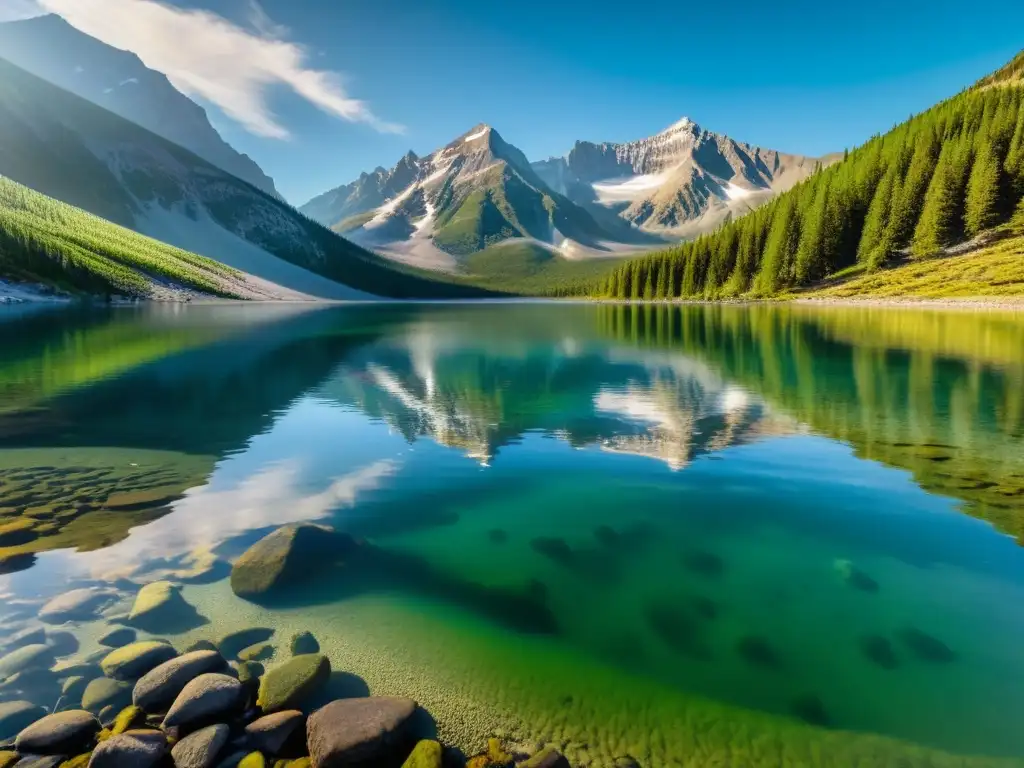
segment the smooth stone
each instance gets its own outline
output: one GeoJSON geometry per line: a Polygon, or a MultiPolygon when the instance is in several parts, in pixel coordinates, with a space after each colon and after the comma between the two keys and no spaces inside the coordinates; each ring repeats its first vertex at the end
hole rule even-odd
{"type": "Polygon", "coordinates": [[[319,654],[312,654],[295,657],[271,669],[264,674],[260,681],[257,705],[265,712],[295,708],[303,699],[327,682],[331,674],[331,666],[327,657],[319,654]]]}
{"type": "Polygon", "coordinates": [[[15,764],[15,768],[59,768],[65,761],[65,756],[47,756],[25,755],[15,764]]]}
{"type": "Polygon", "coordinates": [[[0,702],[0,740],[5,740],[13,738],[24,729],[47,715],[47,711],[42,707],[26,701],[12,701],[8,702],[0,702]]]}
{"type": "Polygon", "coordinates": [[[187,684],[176,698],[163,721],[163,727],[185,726],[230,713],[242,704],[243,686],[237,679],[224,674],[207,673],[198,676],[187,684]]]}
{"type": "Polygon", "coordinates": [[[167,710],[190,681],[202,674],[221,671],[226,667],[226,663],[218,651],[203,650],[188,653],[165,662],[146,673],[135,685],[132,698],[134,704],[149,712],[160,712],[167,710]]]}
{"type": "Polygon", "coordinates": [[[127,621],[134,626],[153,631],[161,631],[161,627],[166,627],[185,619],[195,619],[197,615],[195,609],[181,595],[180,588],[167,581],[158,581],[143,586],[137,595],[127,621]]]}
{"type": "Polygon", "coordinates": [[[443,751],[440,743],[433,740],[422,740],[417,743],[407,759],[403,764],[401,768],[442,768],[442,761],[443,751]]]}
{"type": "Polygon", "coordinates": [[[203,650],[218,651],[217,645],[211,641],[203,639],[204,640],[199,640],[193,643],[185,649],[185,653],[189,653],[203,650]]]}
{"type": "Polygon", "coordinates": [[[241,661],[258,662],[266,661],[272,659],[275,654],[275,649],[273,645],[269,643],[259,643],[248,647],[239,652],[238,657],[241,661]]]}
{"type": "Polygon", "coordinates": [[[546,747],[530,758],[525,762],[521,764],[520,768],[571,768],[569,763],[565,756],[553,747],[546,747]]]}
{"type": "Polygon", "coordinates": [[[135,642],[137,635],[135,630],[130,628],[119,628],[111,631],[99,639],[99,644],[110,648],[117,649],[135,642]]]}
{"type": "Polygon", "coordinates": [[[170,750],[176,768],[213,768],[218,755],[227,743],[230,733],[229,726],[222,724],[217,724],[202,729],[191,734],[180,741],[170,750]]]}
{"type": "Polygon", "coordinates": [[[255,598],[265,595],[277,587],[302,580],[318,567],[342,557],[356,545],[349,535],[339,533],[327,527],[305,523],[283,526],[254,544],[239,557],[232,568],[230,579],[231,588],[238,597],[255,598]]]}
{"type": "Polygon", "coordinates": [[[254,749],[274,755],[279,754],[292,734],[302,725],[304,718],[303,712],[296,710],[286,710],[261,717],[248,725],[245,730],[249,745],[254,749]]]}
{"type": "Polygon", "coordinates": [[[71,710],[46,716],[23,730],[18,734],[15,744],[16,751],[22,754],[52,755],[61,754],[76,754],[91,745],[96,735],[101,729],[101,725],[94,715],[84,710],[71,710]]]}
{"type": "Polygon", "coordinates": [[[320,652],[320,645],[314,636],[309,631],[303,631],[294,635],[291,639],[290,644],[290,651],[293,656],[315,654],[320,652]]]}
{"type": "Polygon", "coordinates": [[[123,682],[104,677],[91,680],[82,695],[82,708],[95,714],[102,716],[103,711],[109,707],[119,711],[131,703],[132,686],[128,683],[123,682]]]}
{"type": "Polygon", "coordinates": [[[100,743],[93,752],[89,768],[152,768],[159,765],[168,752],[168,744],[166,736],[158,730],[133,730],[114,736],[100,743]]]}
{"type": "Polygon", "coordinates": [[[110,652],[101,662],[101,667],[107,676],[119,680],[136,680],[158,666],[177,656],[175,649],[166,643],[150,641],[144,641],[131,644],[110,652]]]}
{"type": "Polygon", "coordinates": [[[368,697],[370,698],[337,700],[326,705],[312,714],[307,723],[307,741],[312,764],[319,768],[334,768],[386,758],[404,734],[405,727],[417,708],[416,701],[399,697],[368,697]]]}
{"type": "Polygon", "coordinates": [[[241,651],[255,644],[268,641],[275,633],[274,629],[262,627],[254,627],[231,633],[225,636],[217,643],[216,647],[226,660],[235,660],[241,651]]]}
{"type": "Polygon", "coordinates": [[[31,627],[22,630],[9,637],[2,645],[4,652],[9,652],[28,645],[46,644],[46,633],[44,629],[40,628],[31,627]]]}
{"type": "Polygon", "coordinates": [[[59,624],[69,621],[88,621],[97,618],[100,611],[116,598],[117,593],[111,590],[92,588],[84,588],[70,591],[49,601],[40,609],[39,618],[46,623],[59,624]]]}
{"type": "Polygon", "coordinates": [[[265,672],[264,666],[258,662],[232,662],[232,666],[236,673],[238,679],[242,684],[257,682],[262,677],[265,672]]]}
{"type": "Polygon", "coordinates": [[[242,758],[238,764],[238,768],[267,768],[268,764],[266,758],[259,752],[252,752],[242,758]]]}
{"type": "Polygon", "coordinates": [[[0,678],[4,678],[23,671],[40,668],[47,669],[54,665],[55,658],[51,648],[44,644],[33,644],[19,648],[0,658],[0,678]]]}
{"type": "Polygon", "coordinates": [[[80,702],[89,682],[88,679],[82,676],[73,676],[65,679],[62,685],[61,691],[61,695],[65,698],[73,701],[80,702]]]}
{"type": "Polygon", "coordinates": [[[63,657],[70,656],[78,652],[80,645],[79,641],[71,632],[51,632],[47,634],[46,643],[51,649],[55,657],[63,657]]]}

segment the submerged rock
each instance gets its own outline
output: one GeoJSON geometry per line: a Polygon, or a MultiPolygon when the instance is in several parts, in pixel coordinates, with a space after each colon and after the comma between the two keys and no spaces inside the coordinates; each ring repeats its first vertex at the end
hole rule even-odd
{"type": "Polygon", "coordinates": [[[93,714],[83,710],[72,710],[46,716],[21,731],[17,737],[15,747],[20,754],[53,755],[62,755],[75,754],[88,748],[101,728],[100,723],[93,714]]]}
{"type": "Polygon", "coordinates": [[[912,627],[900,633],[900,639],[918,659],[931,663],[949,663],[956,659],[956,654],[945,643],[931,635],[919,629],[912,627]]]}
{"type": "Polygon", "coordinates": [[[711,652],[703,641],[699,624],[687,610],[673,603],[666,602],[649,605],[644,612],[649,625],[662,641],[676,652],[697,658],[708,658],[711,652]]]}
{"type": "Polygon", "coordinates": [[[230,579],[232,589],[237,596],[245,598],[258,598],[266,595],[275,589],[304,579],[317,569],[342,558],[356,547],[355,541],[349,535],[339,533],[327,527],[310,524],[297,524],[282,527],[255,543],[237,560],[232,568],[230,579]]]}
{"type": "Polygon", "coordinates": [[[258,643],[248,647],[239,652],[238,657],[241,661],[261,662],[271,660],[275,655],[275,647],[269,643],[258,643]]]}
{"type": "Polygon", "coordinates": [[[132,698],[134,703],[148,712],[161,712],[170,707],[187,684],[200,675],[224,670],[227,666],[222,656],[216,651],[196,651],[170,660],[154,668],[144,675],[135,685],[132,698]]]}
{"type": "Polygon", "coordinates": [[[305,698],[314,692],[330,678],[331,666],[327,657],[319,654],[297,656],[266,672],[260,681],[257,704],[265,713],[294,708],[305,698]]]}
{"type": "Polygon", "coordinates": [[[116,599],[117,593],[110,590],[94,588],[84,588],[70,591],[47,602],[39,612],[39,618],[46,623],[59,624],[69,621],[88,621],[97,618],[100,611],[116,599]]]}
{"type": "Polygon", "coordinates": [[[757,636],[749,635],[741,638],[737,646],[738,652],[746,661],[755,666],[767,669],[779,669],[782,665],[780,657],[767,639],[757,636]]]}
{"type": "Polygon", "coordinates": [[[892,643],[885,637],[878,635],[872,635],[861,638],[860,647],[863,654],[872,662],[881,668],[889,670],[894,669],[899,665],[892,643]]]}
{"type": "Polygon", "coordinates": [[[101,716],[104,711],[108,709],[120,710],[131,703],[132,684],[105,677],[100,677],[90,681],[82,695],[82,708],[94,714],[101,716]]]}
{"type": "Polygon", "coordinates": [[[844,581],[851,587],[860,591],[871,593],[875,593],[879,591],[879,584],[872,578],[863,571],[858,568],[849,560],[837,560],[834,565],[837,572],[844,581]]]}
{"type": "Polygon", "coordinates": [[[370,697],[335,701],[312,713],[307,724],[307,740],[312,764],[320,768],[333,768],[357,764],[371,764],[384,761],[393,756],[392,752],[404,739],[407,725],[418,706],[412,699],[396,697],[370,697]]]}
{"type": "Polygon", "coordinates": [[[65,757],[59,755],[51,756],[25,755],[15,764],[17,768],[60,768],[65,762],[65,757]]]}
{"type": "Polygon", "coordinates": [[[243,703],[243,686],[238,680],[228,675],[216,673],[207,673],[198,676],[187,684],[176,698],[163,721],[164,728],[188,726],[233,714],[243,703]]]}
{"type": "Polygon", "coordinates": [[[716,577],[721,575],[725,569],[725,564],[722,558],[716,554],[711,552],[700,550],[694,550],[683,555],[682,560],[683,565],[687,570],[700,575],[711,577],[716,577]]]}
{"type": "Polygon", "coordinates": [[[11,701],[7,702],[0,702],[0,742],[13,738],[25,728],[46,716],[46,710],[39,706],[27,701],[11,701]]]}
{"type": "Polygon", "coordinates": [[[118,628],[109,632],[99,639],[99,644],[113,649],[120,648],[136,641],[136,631],[130,628],[118,628]]]}
{"type": "Polygon", "coordinates": [[[571,768],[567,759],[556,749],[550,746],[541,750],[525,762],[521,764],[520,768],[571,768]]]}
{"type": "Polygon", "coordinates": [[[290,642],[290,652],[294,656],[320,653],[320,645],[314,636],[307,631],[294,634],[290,642]]]}
{"type": "Polygon", "coordinates": [[[166,736],[159,730],[135,730],[115,735],[99,744],[93,752],[89,768],[157,768],[168,753],[168,744],[166,736]]]}
{"type": "Polygon", "coordinates": [[[809,694],[795,698],[791,704],[791,709],[794,715],[809,724],[822,727],[828,727],[831,723],[830,718],[821,699],[817,695],[809,694]]]}
{"type": "Polygon", "coordinates": [[[246,726],[245,732],[249,745],[254,749],[273,755],[279,755],[292,735],[303,725],[304,717],[302,712],[297,710],[286,710],[263,716],[246,726]]]}
{"type": "Polygon", "coordinates": [[[530,546],[535,551],[553,561],[560,564],[569,564],[573,559],[573,554],[572,550],[565,540],[561,538],[549,537],[538,537],[530,540],[530,546]]]}
{"type": "Polygon", "coordinates": [[[443,749],[440,743],[433,740],[421,740],[416,745],[404,763],[402,764],[402,768],[442,768],[443,749]]]}
{"type": "Polygon", "coordinates": [[[8,653],[19,648],[29,645],[37,645],[46,644],[47,640],[46,632],[43,628],[33,627],[29,627],[18,632],[8,637],[2,645],[2,652],[8,653]]]}
{"type": "Polygon", "coordinates": [[[46,669],[52,666],[56,660],[51,648],[44,644],[34,644],[21,647],[0,658],[0,678],[5,678],[24,671],[36,669],[46,669]]]}
{"type": "Polygon", "coordinates": [[[267,641],[274,635],[275,629],[263,627],[253,627],[230,633],[221,639],[216,646],[225,659],[232,661],[237,659],[240,652],[250,646],[267,641]]]}
{"type": "Polygon", "coordinates": [[[216,764],[216,760],[218,755],[227,743],[230,735],[230,730],[228,726],[223,724],[217,724],[202,729],[191,734],[180,741],[173,747],[171,754],[174,761],[175,768],[213,768],[216,764]]]}
{"type": "Polygon", "coordinates": [[[177,656],[175,649],[166,643],[154,641],[145,641],[131,644],[115,650],[106,655],[101,662],[101,667],[105,675],[118,680],[127,681],[137,680],[156,667],[177,656]]]}
{"type": "Polygon", "coordinates": [[[206,622],[181,595],[180,588],[167,581],[158,581],[143,586],[137,595],[127,621],[132,625],[150,632],[181,632],[199,626],[206,622]]]}

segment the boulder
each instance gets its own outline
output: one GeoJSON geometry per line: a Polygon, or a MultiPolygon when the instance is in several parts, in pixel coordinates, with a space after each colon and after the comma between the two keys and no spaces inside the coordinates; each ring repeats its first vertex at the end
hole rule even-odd
{"type": "Polygon", "coordinates": [[[65,756],[49,756],[25,755],[15,764],[16,768],[59,768],[65,761],[65,756]]]}
{"type": "Polygon", "coordinates": [[[101,729],[101,725],[94,715],[84,710],[71,710],[46,716],[21,731],[16,738],[15,747],[20,754],[55,755],[77,754],[88,749],[101,729]]]}
{"type": "Polygon", "coordinates": [[[99,639],[99,644],[114,649],[120,648],[135,642],[136,638],[136,631],[130,628],[125,627],[112,630],[99,639]]]}
{"type": "Polygon", "coordinates": [[[89,621],[98,617],[100,611],[117,598],[117,593],[111,590],[95,588],[85,588],[70,591],[49,601],[40,609],[39,618],[46,623],[59,624],[69,621],[89,621]]]}
{"type": "Polygon", "coordinates": [[[270,660],[275,656],[275,649],[273,645],[269,643],[259,643],[248,647],[239,652],[238,657],[242,661],[258,662],[270,660]]]}
{"type": "Polygon", "coordinates": [[[100,677],[90,681],[83,692],[81,704],[83,709],[98,715],[102,715],[103,711],[109,708],[119,711],[131,703],[132,685],[127,683],[104,677],[100,677]]]}
{"type": "Polygon", "coordinates": [[[13,738],[24,729],[47,715],[46,709],[26,701],[11,701],[9,702],[0,702],[0,741],[5,741],[13,738]]]}
{"type": "Polygon", "coordinates": [[[407,724],[418,706],[412,699],[396,697],[370,697],[334,701],[313,713],[307,722],[307,741],[312,764],[320,768],[335,768],[354,764],[384,762],[404,738],[407,724]]]}
{"type": "Polygon", "coordinates": [[[320,649],[319,643],[313,635],[307,631],[294,634],[290,642],[290,651],[293,656],[305,655],[319,653],[320,649]]]}
{"type": "Polygon", "coordinates": [[[218,755],[227,743],[230,733],[229,726],[222,724],[217,724],[202,729],[191,734],[180,741],[173,747],[171,754],[176,768],[211,768],[216,765],[216,760],[218,755]]]}
{"type": "Polygon", "coordinates": [[[207,673],[198,676],[187,684],[176,698],[163,721],[163,727],[185,727],[231,714],[243,704],[243,686],[238,680],[225,674],[207,673]]]}
{"type": "Polygon", "coordinates": [[[112,737],[100,743],[93,752],[89,768],[124,768],[129,765],[133,768],[154,768],[159,765],[168,752],[168,744],[166,736],[159,730],[132,730],[112,737]]]}
{"type": "Polygon", "coordinates": [[[56,662],[51,648],[44,644],[32,644],[17,649],[0,658],[0,678],[5,678],[24,671],[36,669],[48,669],[56,662]]]}
{"type": "Polygon", "coordinates": [[[283,526],[252,545],[233,565],[230,578],[231,587],[235,594],[243,598],[254,599],[264,596],[277,588],[300,581],[316,570],[345,556],[357,545],[349,535],[339,533],[328,527],[305,523],[283,526]]]}
{"type": "Polygon", "coordinates": [[[245,729],[248,744],[254,749],[272,755],[279,755],[288,740],[296,730],[302,726],[304,719],[303,712],[296,710],[285,710],[261,717],[248,725],[245,729]]]}
{"type": "Polygon", "coordinates": [[[133,643],[110,652],[101,662],[101,667],[105,675],[114,679],[130,681],[137,680],[156,667],[177,656],[173,647],[163,642],[149,641],[133,643]]]}
{"type": "Polygon", "coordinates": [[[248,647],[269,640],[275,633],[274,629],[262,627],[253,627],[233,632],[225,636],[217,643],[216,647],[225,658],[230,661],[237,659],[239,653],[248,647]]]}
{"type": "Polygon", "coordinates": [[[280,665],[271,669],[264,674],[260,682],[257,704],[265,713],[294,708],[306,697],[329,680],[331,673],[331,666],[327,657],[319,654],[311,654],[294,657],[280,665]]]}
{"type": "Polygon", "coordinates": [[[149,712],[165,712],[189,682],[200,675],[224,670],[226,664],[223,658],[217,651],[203,650],[185,654],[165,662],[146,673],[135,685],[132,697],[134,704],[149,712]]]}
{"type": "Polygon", "coordinates": [[[186,653],[203,650],[210,650],[217,651],[218,649],[217,645],[210,640],[202,639],[193,643],[185,649],[186,653]]]}
{"type": "Polygon", "coordinates": [[[401,768],[442,768],[442,757],[443,751],[440,743],[433,740],[421,740],[416,745],[409,756],[403,764],[401,768]]]}
{"type": "Polygon", "coordinates": [[[548,746],[544,748],[521,765],[520,768],[572,768],[565,756],[553,747],[548,746]]]}
{"type": "Polygon", "coordinates": [[[180,588],[167,581],[158,581],[146,585],[139,591],[127,620],[131,625],[153,632],[171,631],[183,624],[193,626],[197,623],[198,615],[193,607],[181,596],[180,588]]]}

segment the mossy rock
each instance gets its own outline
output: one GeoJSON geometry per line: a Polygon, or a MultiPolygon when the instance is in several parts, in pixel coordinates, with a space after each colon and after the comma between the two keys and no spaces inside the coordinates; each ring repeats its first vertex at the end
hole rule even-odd
{"type": "Polygon", "coordinates": [[[259,752],[252,752],[244,757],[238,764],[237,768],[267,768],[267,759],[259,752]]]}
{"type": "Polygon", "coordinates": [[[520,768],[571,768],[568,760],[557,750],[553,747],[548,746],[542,749],[526,761],[521,764],[520,768]]]}
{"type": "Polygon", "coordinates": [[[320,653],[320,645],[314,636],[309,631],[303,631],[293,635],[290,642],[290,651],[293,656],[320,653]]]}
{"type": "Polygon", "coordinates": [[[92,758],[92,751],[72,758],[60,764],[60,768],[87,768],[92,758]]]}
{"type": "Polygon", "coordinates": [[[0,546],[16,546],[28,543],[38,538],[39,534],[33,529],[38,523],[38,521],[27,517],[0,524],[0,546]]]}
{"type": "Polygon", "coordinates": [[[12,768],[18,761],[20,759],[18,753],[11,751],[0,751],[0,768],[12,768]]]}
{"type": "Polygon", "coordinates": [[[230,661],[237,659],[240,652],[253,645],[268,641],[275,633],[275,629],[263,627],[251,627],[230,633],[219,640],[214,649],[219,651],[225,659],[230,661]]]}
{"type": "Polygon", "coordinates": [[[55,662],[55,658],[51,648],[44,644],[33,644],[19,648],[0,658],[0,678],[5,678],[29,670],[50,668],[55,662]]]}
{"type": "Polygon", "coordinates": [[[271,593],[274,589],[303,580],[317,569],[341,558],[355,547],[355,542],[351,537],[324,526],[309,524],[285,525],[252,545],[233,565],[230,578],[231,588],[236,595],[248,599],[258,599],[271,593]]]}
{"type": "Polygon", "coordinates": [[[263,665],[258,662],[252,661],[245,661],[241,662],[232,662],[231,666],[236,670],[238,681],[244,684],[257,682],[265,673],[265,669],[263,665]]]}
{"type": "Polygon", "coordinates": [[[116,649],[132,643],[136,641],[136,631],[130,628],[123,627],[112,630],[99,639],[99,644],[109,648],[116,649]]]}
{"type": "Polygon", "coordinates": [[[173,647],[163,642],[151,641],[144,641],[131,644],[115,650],[106,655],[101,662],[101,668],[106,676],[119,680],[136,680],[161,664],[177,656],[176,652],[173,647]]]}
{"type": "Polygon", "coordinates": [[[131,703],[132,685],[105,677],[101,677],[90,681],[82,695],[82,707],[104,719],[103,712],[109,708],[119,711],[131,703]]]}
{"type": "Polygon", "coordinates": [[[145,720],[146,716],[145,712],[138,706],[133,705],[127,707],[120,712],[115,719],[111,727],[111,731],[112,735],[118,735],[127,731],[138,725],[142,724],[145,720]]]}
{"type": "Polygon", "coordinates": [[[421,740],[416,745],[409,756],[403,764],[402,768],[442,768],[442,757],[443,751],[440,743],[433,740],[421,740]]]}
{"type": "Polygon", "coordinates": [[[256,662],[268,661],[274,657],[275,653],[275,649],[273,645],[269,643],[258,643],[248,647],[239,652],[238,657],[241,661],[256,662]]]}
{"type": "Polygon", "coordinates": [[[25,728],[46,716],[47,711],[42,707],[26,701],[11,701],[9,702],[0,702],[0,740],[12,739],[25,728]]]}
{"type": "Polygon", "coordinates": [[[257,704],[265,713],[286,709],[297,708],[301,701],[327,682],[331,674],[331,665],[326,656],[319,654],[299,655],[265,673],[260,682],[257,704]]]}

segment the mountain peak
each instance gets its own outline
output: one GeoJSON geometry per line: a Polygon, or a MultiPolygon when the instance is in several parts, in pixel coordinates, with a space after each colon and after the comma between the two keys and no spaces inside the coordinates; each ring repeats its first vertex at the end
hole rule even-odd
{"type": "Polygon", "coordinates": [[[462,136],[462,143],[469,143],[480,140],[488,140],[490,135],[493,131],[492,127],[485,123],[479,123],[462,136]]]}
{"type": "Polygon", "coordinates": [[[696,124],[692,120],[685,116],[684,116],[660,132],[658,135],[665,135],[689,129],[696,124]]]}

